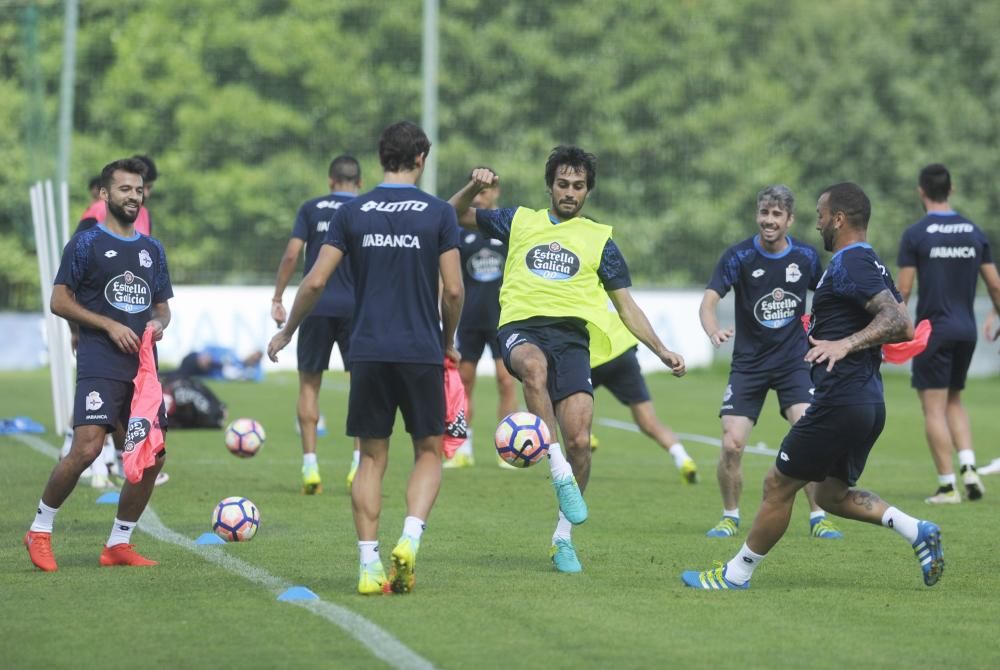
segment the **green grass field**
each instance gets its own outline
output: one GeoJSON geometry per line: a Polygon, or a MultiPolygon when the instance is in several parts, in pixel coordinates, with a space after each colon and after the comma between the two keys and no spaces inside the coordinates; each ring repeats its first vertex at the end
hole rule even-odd
{"type": "MultiPolygon", "coordinates": [[[[12,437],[0,437],[0,668],[276,668],[280,667],[599,668],[841,668],[859,663],[873,668],[921,667],[997,668],[1000,662],[995,636],[1000,615],[997,514],[1000,504],[1000,478],[986,478],[987,497],[976,503],[931,508],[922,501],[937,486],[916,398],[903,375],[887,375],[889,421],[861,483],[915,516],[930,518],[942,526],[947,567],[941,583],[928,590],[908,543],[889,530],[844,521],[842,542],[808,538],[807,508],[800,499],[787,535],[762,565],[749,592],[695,592],[680,585],[681,570],[708,567],[736,551],[759,504],[761,478],[773,459],[748,453],[744,458],[743,534],[734,540],[709,540],[703,533],[718,520],[720,501],[714,477],[718,448],[688,440],[687,445],[703,476],[699,486],[682,486],[668,456],[639,434],[596,424],[600,442],[587,495],[591,516],[573,535],[585,572],[567,576],[554,573],[547,554],[556,505],[544,465],[523,472],[497,469],[490,445],[495,397],[488,378],[478,385],[476,467],[445,471],[443,487],[421,547],[415,594],[369,598],[356,595],[357,550],[344,476],[350,459],[348,442],[340,436],[347,386],[343,375],[330,375],[321,401],[332,432],[319,443],[326,492],[314,498],[300,495],[300,449],[294,429],[295,377],[274,374],[261,385],[216,385],[232,416],[253,416],[269,431],[264,449],[252,460],[236,460],[223,447],[221,431],[176,431],[169,434],[168,483],[157,490],[151,504],[170,543],[137,530],[133,540],[161,566],[147,569],[100,569],[96,562],[116,510],[94,503],[100,492],[81,485],[57,516],[54,546],[61,570],[49,575],[33,569],[20,542],[53,463],[51,456],[12,437]],[[248,495],[262,510],[261,530],[250,543],[211,547],[183,546],[209,529],[213,504],[228,495],[248,495]],[[276,600],[286,585],[305,585],[322,599],[312,610],[276,600]],[[358,637],[381,650],[377,657],[358,637]]],[[[727,372],[695,371],[680,381],[661,374],[649,379],[660,417],[680,432],[718,437],[716,410],[727,372]]],[[[0,374],[0,405],[5,416],[26,415],[51,423],[47,371],[0,374]]],[[[386,558],[400,531],[404,514],[403,492],[412,453],[400,423],[386,480],[380,541],[386,558]]],[[[1000,379],[972,380],[966,394],[981,463],[1000,455],[995,426],[1000,379]]],[[[752,439],[777,447],[786,429],[771,398],[752,439]]],[[[628,410],[600,391],[595,416],[629,421],[628,410]]],[[[62,440],[51,431],[41,437],[55,448],[62,440]]]]}

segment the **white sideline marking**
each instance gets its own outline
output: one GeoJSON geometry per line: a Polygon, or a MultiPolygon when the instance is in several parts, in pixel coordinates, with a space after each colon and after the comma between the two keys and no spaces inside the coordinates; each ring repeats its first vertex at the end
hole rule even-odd
{"type": "MultiPolygon", "coordinates": [[[[336,625],[368,649],[377,657],[393,667],[405,670],[432,670],[435,666],[399,641],[388,632],[362,616],[334,603],[317,599],[304,601],[287,601],[291,604],[304,608],[336,625]]],[[[152,508],[148,506],[139,521],[138,528],[159,540],[182,547],[234,574],[266,588],[276,596],[295,585],[238,558],[229,555],[218,546],[198,545],[192,540],[166,527],[152,508]]],[[[36,451],[55,460],[59,457],[60,450],[34,435],[17,434],[11,436],[36,451]]]]}
{"type": "MultiPolygon", "coordinates": [[[[601,417],[596,421],[601,425],[633,432],[640,433],[642,432],[636,424],[609,418],[601,417]]],[[[721,448],[722,444],[721,440],[717,438],[697,434],[681,433],[675,433],[681,438],[685,440],[702,443],[721,448]]],[[[769,456],[776,456],[778,452],[767,447],[766,443],[759,442],[755,445],[747,445],[744,449],[745,452],[769,456]]]]}

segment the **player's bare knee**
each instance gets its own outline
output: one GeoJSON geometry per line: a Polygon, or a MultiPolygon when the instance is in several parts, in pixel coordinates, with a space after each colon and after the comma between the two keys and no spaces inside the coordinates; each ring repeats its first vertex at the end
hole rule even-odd
{"type": "Polygon", "coordinates": [[[722,442],[722,456],[729,460],[740,461],[746,445],[745,441],[738,440],[727,432],[723,437],[722,442]]]}

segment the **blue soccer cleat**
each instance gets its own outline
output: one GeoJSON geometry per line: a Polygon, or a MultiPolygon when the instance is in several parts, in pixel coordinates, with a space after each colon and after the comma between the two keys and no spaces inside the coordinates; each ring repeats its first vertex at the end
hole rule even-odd
{"type": "Polygon", "coordinates": [[[574,547],[569,539],[564,539],[560,538],[555,540],[550,551],[550,557],[557,571],[564,573],[577,573],[582,571],[582,566],[579,561],[574,547]]]}
{"type": "Polygon", "coordinates": [[[745,590],[751,586],[749,581],[739,585],[726,579],[726,567],[722,562],[717,562],[713,569],[702,571],[684,571],[681,576],[682,582],[688,587],[705,590],[745,590]]]}
{"type": "Polygon", "coordinates": [[[725,538],[735,536],[738,532],[738,528],[740,521],[739,517],[723,516],[719,523],[706,533],[706,537],[717,538],[725,538]]]}
{"type": "Polygon", "coordinates": [[[570,476],[559,479],[553,479],[552,483],[556,493],[560,509],[565,517],[574,525],[582,524],[588,518],[588,509],[574,476],[570,476]]]}
{"type": "Polygon", "coordinates": [[[918,536],[912,545],[915,554],[921,565],[924,581],[927,586],[933,586],[938,582],[943,573],[944,568],[943,549],[941,543],[941,535],[939,526],[929,521],[920,520],[918,524],[918,536]]]}

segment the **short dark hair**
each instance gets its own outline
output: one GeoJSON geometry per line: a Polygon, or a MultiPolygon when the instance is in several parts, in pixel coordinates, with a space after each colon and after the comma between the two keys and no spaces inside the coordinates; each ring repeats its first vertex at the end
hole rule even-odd
{"type": "Polygon", "coordinates": [[[88,190],[96,188],[100,188],[102,184],[100,175],[91,178],[88,183],[88,190]]]}
{"type": "Polygon", "coordinates": [[[409,121],[401,121],[388,126],[382,133],[379,140],[378,150],[380,163],[386,172],[397,172],[415,169],[417,156],[430,153],[431,143],[422,129],[417,125],[409,121]]]}
{"type": "Polygon", "coordinates": [[[871,211],[871,202],[861,187],[852,182],[842,182],[833,185],[823,190],[820,195],[828,194],[827,206],[831,214],[838,212],[843,212],[847,218],[849,223],[856,228],[866,230],[870,219],[871,211]]]}
{"type": "Polygon", "coordinates": [[[131,158],[141,161],[145,166],[146,170],[144,175],[144,183],[148,184],[154,182],[158,179],[158,171],[155,162],[148,155],[136,154],[131,158]]]}
{"type": "Polygon", "coordinates": [[[100,177],[101,183],[101,187],[105,189],[110,189],[115,171],[123,171],[138,175],[142,177],[145,185],[146,179],[146,166],[140,159],[132,158],[119,159],[108,164],[102,169],[100,177]]]}
{"type": "Polygon", "coordinates": [[[776,204],[788,214],[793,216],[795,202],[794,195],[788,187],[782,184],[775,184],[766,187],[757,194],[757,206],[776,204]]]}
{"type": "Polygon", "coordinates": [[[545,178],[546,184],[551,190],[559,167],[566,166],[578,171],[585,170],[588,191],[593,189],[596,181],[597,157],[593,154],[589,153],[578,147],[561,145],[554,148],[550,154],[545,167],[545,178]]]}
{"type": "Polygon", "coordinates": [[[938,202],[943,202],[947,201],[951,191],[951,178],[948,170],[942,163],[935,163],[926,166],[921,169],[919,176],[919,185],[925,194],[931,201],[938,202]]]}
{"type": "Polygon", "coordinates": [[[328,175],[331,180],[338,183],[347,182],[355,184],[360,184],[361,178],[361,167],[358,160],[352,156],[344,154],[338,156],[331,161],[328,171],[328,175]]]}

